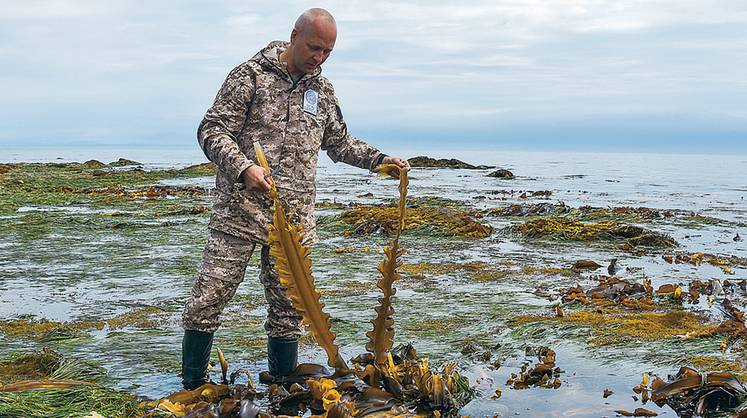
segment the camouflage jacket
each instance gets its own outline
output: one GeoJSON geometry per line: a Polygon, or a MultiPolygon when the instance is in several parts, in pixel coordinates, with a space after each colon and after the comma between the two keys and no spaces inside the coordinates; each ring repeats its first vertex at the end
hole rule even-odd
{"type": "Polygon", "coordinates": [[[278,193],[291,222],[304,226],[304,243],[316,242],[314,210],[316,172],[319,149],[325,150],[334,162],[340,161],[362,168],[370,169],[384,157],[377,149],[348,134],[331,82],[321,76],[321,68],[303,76],[295,85],[284,64],[279,63],[278,55],[289,46],[287,42],[274,41],[248,61],[236,67],[230,72],[198,129],[198,141],[206,156],[218,166],[216,178],[216,197],[209,224],[210,228],[251,241],[262,243],[267,241],[267,227],[272,221],[272,202],[269,193],[241,189],[240,173],[257,162],[252,141],[257,141],[262,145],[278,189],[278,193]]]}

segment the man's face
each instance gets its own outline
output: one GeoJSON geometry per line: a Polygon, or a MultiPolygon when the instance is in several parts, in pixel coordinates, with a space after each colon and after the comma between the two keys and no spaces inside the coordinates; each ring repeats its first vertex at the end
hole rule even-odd
{"type": "Polygon", "coordinates": [[[291,64],[293,68],[288,68],[293,72],[310,73],[317,69],[329,56],[335,44],[336,38],[336,29],[334,24],[325,22],[321,23],[317,22],[304,30],[298,31],[294,29],[291,35],[291,42],[290,49],[292,49],[291,64]]]}

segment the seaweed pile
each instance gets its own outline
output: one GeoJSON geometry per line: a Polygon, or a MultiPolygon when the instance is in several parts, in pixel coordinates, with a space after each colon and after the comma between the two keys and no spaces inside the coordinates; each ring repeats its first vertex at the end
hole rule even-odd
{"type": "Polygon", "coordinates": [[[539,348],[526,347],[526,357],[536,357],[537,363],[530,368],[530,362],[525,362],[518,373],[512,373],[506,384],[513,389],[527,389],[530,387],[540,387],[557,389],[562,385],[559,377],[562,371],[555,363],[556,359],[554,351],[547,347],[537,347],[539,348]]]}
{"type": "Polygon", "coordinates": [[[433,207],[425,206],[409,208],[404,220],[400,222],[398,217],[400,213],[399,208],[392,206],[380,206],[362,205],[346,211],[340,216],[341,220],[352,227],[351,234],[369,234],[380,231],[388,235],[395,235],[401,226],[402,230],[423,230],[427,233],[431,233],[437,236],[475,238],[484,238],[490,236],[493,231],[491,227],[476,221],[469,212],[446,207],[433,207]]]}
{"type": "Polygon", "coordinates": [[[621,240],[629,248],[640,246],[665,248],[674,247],[679,245],[674,239],[666,235],[637,226],[625,224],[615,221],[606,221],[595,223],[585,223],[565,218],[538,218],[516,226],[516,231],[529,238],[545,238],[575,241],[608,241],[621,240]]]}

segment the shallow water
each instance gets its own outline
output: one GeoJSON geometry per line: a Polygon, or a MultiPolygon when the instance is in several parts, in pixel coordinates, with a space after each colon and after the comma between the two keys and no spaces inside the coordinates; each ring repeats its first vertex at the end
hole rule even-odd
{"type": "MultiPolygon", "coordinates": [[[[0,319],[32,318],[59,321],[106,320],[140,307],[158,306],[157,326],[93,329],[84,338],[51,343],[0,334],[0,349],[28,351],[46,345],[65,354],[97,359],[109,370],[112,385],[155,399],[177,389],[181,345],[180,312],[188,295],[206,237],[207,216],[138,217],[128,213],[112,218],[109,210],[81,205],[46,207],[28,205],[12,215],[0,216],[0,319]]],[[[419,352],[437,363],[455,359],[482,395],[461,411],[471,416],[614,416],[614,410],[640,407],[630,398],[644,371],[673,375],[688,356],[703,355],[732,358],[740,353],[719,353],[719,338],[683,343],[660,342],[601,348],[587,345],[585,331],[555,328],[550,324],[512,329],[506,321],[523,313],[551,314],[553,300],[533,294],[538,287],[557,290],[585,279],[549,274],[512,274],[503,279],[477,282],[462,271],[447,274],[402,278],[394,303],[396,343],[412,342],[419,352]],[[526,346],[548,345],[557,352],[557,365],[564,370],[560,389],[511,390],[504,382],[521,367],[526,346]],[[491,351],[488,362],[460,354],[466,340],[475,341],[480,352],[491,351]],[[502,397],[491,401],[495,388],[502,388],[502,397]],[[612,389],[612,397],[602,399],[603,389],[612,389]],[[495,371],[488,366],[498,359],[502,365],[495,371]]],[[[518,178],[509,181],[484,176],[492,170],[416,169],[410,176],[409,197],[436,196],[457,200],[476,208],[489,208],[523,202],[562,201],[571,206],[640,206],[691,211],[723,220],[715,224],[653,223],[644,226],[670,234],[682,244],[678,250],[747,257],[747,156],[633,154],[487,153],[455,156],[475,164],[491,164],[511,169],[518,178]],[[520,199],[521,191],[552,190],[550,198],[520,199]],[[737,232],[746,239],[738,243],[732,239],[737,232]]],[[[400,244],[410,252],[401,258],[404,263],[482,261],[519,272],[522,266],[569,267],[577,259],[592,259],[603,265],[617,257],[622,276],[635,281],[650,276],[656,289],[659,284],[711,278],[738,280],[747,278],[747,269],[735,266],[733,276],[716,267],[668,264],[657,254],[637,257],[611,246],[530,241],[500,230],[517,220],[484,218],[498,231],[487,239],[444,239],[404,233],[400,244]]],[[[313,253],[315,275],[345,358],[361,354],[378,294],[372,283],[379,278],[375,268],[383,256],[379,248],[391,239],[381,235],[343,237],[335,227],[323,227],[313,253]],[[372,251],[336,254],[335,247],[367,247],[372,251]],[[362,285],[351,292],[352,280],[362,285]]],[[[257,279],[257,266],[251,263],[244,282],[223,316],[224,326],[216,336],[216,346],[222,348],[233,367],[247,367],[255,373],[265,369],[262,292],[257,279]]],[[[388,202],[398,197],[396,182],[326,160],[319,166],[318,202],[388,202]]],[[[198,154],[170,155],[169,160],[149,161],[148,155],[98,154],[63,156],[81,161],[95,157],[107,162],[121,156],[142,161],[147,169],[182,166],[202,161],[198,154]]],[[[300,360],[324,363],[323,350],[304,344],[300,360]]],[[[162,183],[211,186],[211,177],[162,183]]],[[[61,153],[33,154],[37,160],[52,161],[61,153]]],[[[644,406],[664,416],[675,416],[669,408],[644,406]]],[[[6,158],[11,161],[31,160],[20,151],[6,158]]],[[[334,216],[338,209],[320,209],[319,216],[334,216]]],[[[717,309],[701,304],[698,308],[717,316],[717,309]]]]}

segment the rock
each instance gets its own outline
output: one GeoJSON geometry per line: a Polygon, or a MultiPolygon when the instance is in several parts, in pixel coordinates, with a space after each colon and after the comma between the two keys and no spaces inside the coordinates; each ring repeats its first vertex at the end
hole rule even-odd
{"type": "Polygon", "coordinates": [[[617,258],[613,258],[610,262],[609,266],[608,267],[608,275],[613,276],[619,271],[619,267],[617,265],[617,258]]]}
{"type": "Polygon", "coordinates": [[[589,269],[594,270],[599,268],[602,266],[597,263],[593,261],[589,260],[579,260],[575,262],[573,267],[576,269],[589,269]]]}
{"type": "Polygon", "coordinates": [[[97,160],[89,160],[85,162],[82,165],[87,168],[91,168],[96,169],[105,167],[105,165],[101,162],[97,160]]]}
{"type": "Polygon", "coordinates": [[[548,203],[528,204],[515,204],[508,207],[494,209],[489,213],[500,216],[523,216],[527,217],[532,216],[539,216],[558,215],[566,213],[571,209],[562,202],[557,203],[559,204],[548,203]]]}
{"type": "Polygon", "coordinates": [[[487,175],[489,177],[501,178],[506,179],[512,179],[514,178],[514,174],[510,171],[506,169],[499,169],[493,172],[492,172],[487,175]]]}
{"type": "Polygon", "coordinates": [[[435,159],[425,156],[418,156],[407,160],[409,161],[411,167],[418,168],[442,168],[465,169],[488,169],[495,168],[495,166],[477,165],[479,166],[472,165],[456,159],[435,159]]]}
{"type": "Polygon", "coordinates": [[[142,165],[141,163],[131,160],[123,158],[120,158],[116,161],[112,162],[108,164],[109,166],[114,167],[130,166],[132,165],[137,166],[142,165]]]}

